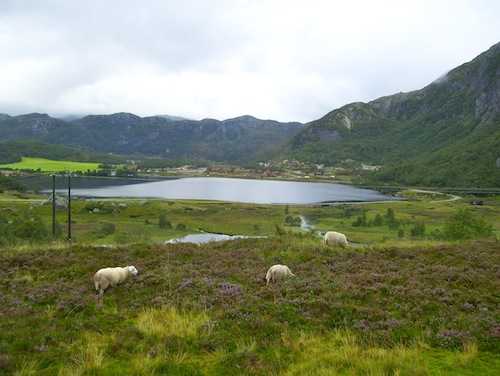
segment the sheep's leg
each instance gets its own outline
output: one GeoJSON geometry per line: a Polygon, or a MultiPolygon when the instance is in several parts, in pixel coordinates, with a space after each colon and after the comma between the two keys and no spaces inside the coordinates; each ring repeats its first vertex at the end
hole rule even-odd
{"type": "Polygon", "coordinates": [[[98,307],[102,307],[103,303],[103,297],[104,291],[103,289],[99,289],[99,291],[97,295],[97,305],[98,307]]]}

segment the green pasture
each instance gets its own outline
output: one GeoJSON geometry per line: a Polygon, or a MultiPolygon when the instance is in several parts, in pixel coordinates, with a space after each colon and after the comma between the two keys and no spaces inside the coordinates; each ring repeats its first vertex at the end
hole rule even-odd
{"type": "Polygon", "coordinates": [[[0,165],[0,168],[6,168],[18,170],[40,170],[44,172],[85,172],[89,170],[99,170],[99,163],[85,162],[62,161],[56,160],[52,160],[41,158],[22,157],[22,161],[9,164],[0,165]]]}

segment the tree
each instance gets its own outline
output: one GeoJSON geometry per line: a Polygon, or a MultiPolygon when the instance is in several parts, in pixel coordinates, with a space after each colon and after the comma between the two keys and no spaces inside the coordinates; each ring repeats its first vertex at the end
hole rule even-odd
{"type": "Polygon", "coordinates": [[[49,235],[49,232],[45,224],[40,217],[36,216],[27,215],[20,218],[13,223],[13,234],[18,238],[33,241],[47,239],[49,235]]]}
{"type": "Polygon", "coordinates": [[[455,215],[446,223],[443,233],[445,238],[451,240],[461,240],[478,238],[491,236],[493,233],[493,229],[492,225],[487,223],[484,219],[475,216],[470,209],[459,209],[455,215]]]}
{"type": "Polygon", "coordinates": [[[162,229],[170,229],[172,228],[172,224],[167,220],[166,215],[165,213],[161,213],[159,217],[159,227],[162,229]]]}
{"type": "Polygon", "coordinates": [[[355,222],[352,223],[352,226],[356,227],[367,226],[368,223],[367,222],[366,212],[364,210],[362,214],[362,215],[357,217],[355,221],[355,222]]]}
{"type": "Polygon", "coordinates": [[[393,229],[397,229],[398,228],[400,224],[398,220],[396,218],[394,210],[392,208],[388,208],[385,215],[385,220],[389,228],[393,229]]]}
{"type": "Polygon", "coordinates": [[[378,213],[377,213],[372,223],[373,223],[374,226],[382,226],[383,224],[383,220],[382,216],[378,213]]]}
{"type": "Polygon", "coordinates": [[[385,215],[385,219],[387,222],[388,223],[394,222],[395,220],[395,213],[393,209],[392,208],[388,208],[385,215]]]}
{"type": "Polygon", "coordinates": [[[425,234],[426,230],[425,225],[423,222],[418,222],[420,223],[417,223],[411,228],[410,233],[412,237],[423,237],[425,234]]]}

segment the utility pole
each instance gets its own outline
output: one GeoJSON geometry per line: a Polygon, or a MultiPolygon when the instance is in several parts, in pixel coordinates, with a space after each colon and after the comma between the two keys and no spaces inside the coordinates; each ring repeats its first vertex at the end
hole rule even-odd
{"type": "Polygon", "coordinates": [[[67,211],[68,231],[68,241],[71,241],[72,239],[71,226],[72,226],[71,221],[71,174],[69,174],[68,177],[68,202],[67,211]]]}
{"type": "Polygon", "coordinates": [[[56,195],[55,191],[56,189],[55,185],[56,181],[56,176],[52,174],[52,235],[54,239],[56,236],[56,195]]]}

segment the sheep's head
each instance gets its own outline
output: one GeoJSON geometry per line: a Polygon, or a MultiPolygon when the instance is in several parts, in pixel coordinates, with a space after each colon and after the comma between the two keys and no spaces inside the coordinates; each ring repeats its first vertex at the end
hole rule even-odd
{"type": "Polygon", "coordinates": [[[133,274],[131,275],[136,276],[138,273],[138,271],[135,266],[127,266],[126,268],[130,274],[133,274]]]}

